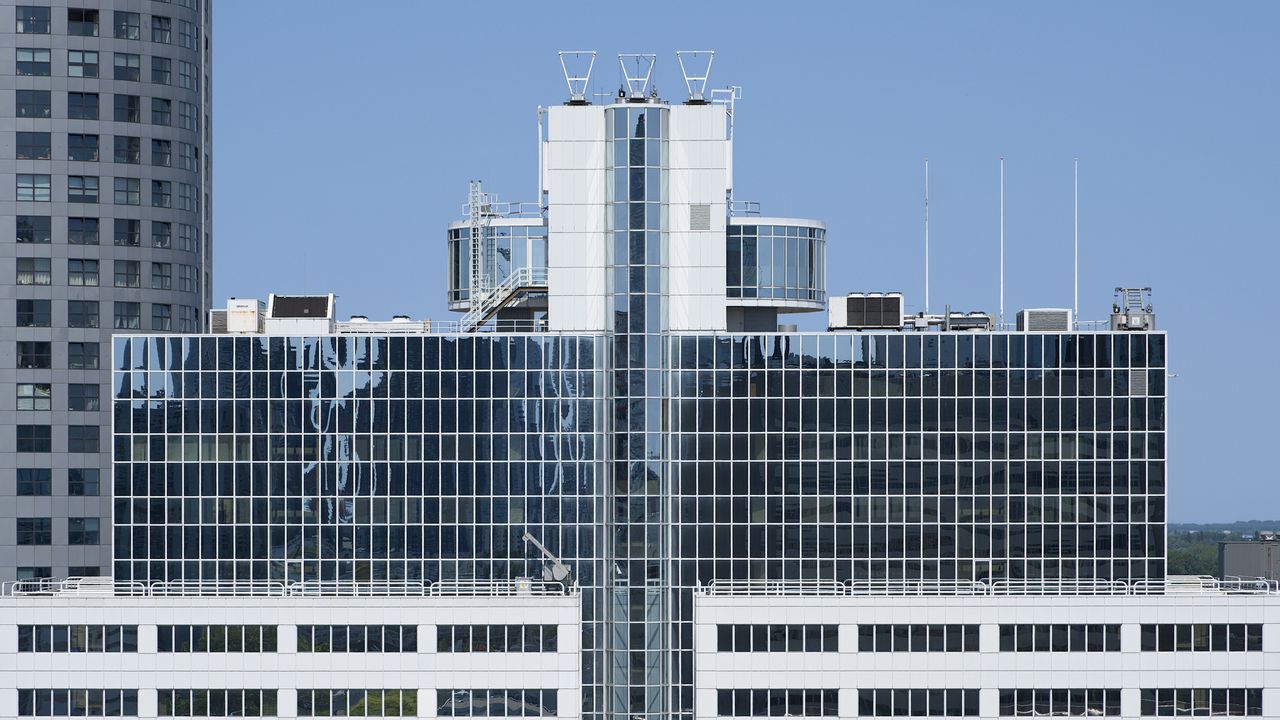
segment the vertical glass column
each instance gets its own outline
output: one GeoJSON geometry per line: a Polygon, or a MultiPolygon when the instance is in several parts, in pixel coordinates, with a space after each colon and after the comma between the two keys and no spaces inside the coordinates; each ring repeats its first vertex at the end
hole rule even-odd
{"type": "Polygon", "coordinates": [[[664,400],[667,394],[665,269],[667,234],[667,107],[644,105],[610,107],[606,119],[609,129],[608,197],[609,247],[609,312],[613,322],[608,342],[613,399],[610,462],[607,610],[609,619],[607,713],[616,718],[657,717],[667,714],[669,628],[667,562],[667,487],[664,400]]]}

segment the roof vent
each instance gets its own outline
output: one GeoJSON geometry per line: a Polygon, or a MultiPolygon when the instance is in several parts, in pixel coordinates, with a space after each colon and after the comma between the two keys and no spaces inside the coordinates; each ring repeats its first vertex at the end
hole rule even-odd
{"type": "Polygon", "coordinates": [[[368,323],[369,321],[368,317],[364,315],[351,315],[349,321],[349,322],[354,323],[368,323]]]}
{"type": "Polygon", "coordinates": [[[1039,309],[1023,309],[1017,315],[1017,330],[1025,332],[1041,332],[1070,331],[1072,327],[1072,313],[1071,309],[1053,308],[1041,308],[1039,309]]]}
{"type": "Polygon", "coordinates": [[[393,323],[407,323],[411,322],[411,317],[407,315],[401,315],[395,315],[391,318],[393,323]]]}

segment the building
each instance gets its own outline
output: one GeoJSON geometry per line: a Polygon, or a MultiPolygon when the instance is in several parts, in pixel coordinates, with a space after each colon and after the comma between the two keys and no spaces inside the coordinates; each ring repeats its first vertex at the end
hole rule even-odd
{"type": "Polygon", "coordinates": [[[1271,539],[1252,542],[1226,541],[1219,542],[1219,577],[1225,579],[1236,578],[1243,579],[1260,578],[1272,581],[1280,581],[1280,546],[1271,535],[1271,539]]]}
{"type": "Polygon", "coordinates": [[[58,655],[57,640],[102,625],[136,625],[138,660],[65,687],[17,673],[0,710],[93,701],[98,690],[133,691],[138,714],[179,715],[176,703],[238,697],[282,716],[332,714],[337,689],[354,715],[352,687],[400,691],[394,713],[381,694],[381,715],[403,713],[408,690],[418,716],[544,715],[628,718],[745,716],[1280,715],[1280,591],[1275,586],[1166,575],[1166,344],[1145,290],[1123,291],[1108,324],[1079,323],[1068,310],[1026,310],[1012,327],[981,313],[905,314],[900,293],[826,295],[826,226],[815,220],[766,216],[732,195],[734,91],[706,93],[707,53],[680,53],[689,99],[670,103],[652,91],[653,56],[622,56],[625,83],[614,102],[595,106],[584,95],[593,54],[562,54],[570,100],[539,111],[540,196],[532,203],[502,203],[473,183],[465,218],[447,227],[449,302],[458,322],[338,320],[333,296],[276,295],[211,312],[208,334],[122,333],[115,338],[113,389],[113,579],[9,585],[0,654],[14,668],[45,633],[55,658],[97,671],[102,655],[58,655]],[[314,627],[368,623],[415,625],[419,651],[458,642],[452,626],[485,624],[486,662],[454,665],[415,655],[394,666],[450,676],[347,683],[328,673],[363,672],[368,653],[316,660],[295,651],[316,639],[314,627]],[[276,658],[188,663],[159,678],[146,673],[176,617],[232,638],[230,627],[266,624],[276,632],[276,658]],[[511,640],[551,623],[574,642],[536,653],[522,681],[509,676],[511,640]],[[827,311],[827,332],[800,332],[785,322],[788,313],[827,311]],[[449,616],[438,597],[461,595],[469,614],[449,616]],[[225,667],[253,667],[253,675],[209,675],[225,667]],[[576,677],[532,671],[548,662],[576,677]]]}
{"type": "Polygon", "coordinates": [[[0,457],[0,580],[109,573],[111,532],[109,383],[113,332],[197,332],[204,329],[210,285],[210,6],[197,0],[73,2],[21,1],[0,4],[0,114],[6,125],[0,136],[0,207],[5,224],[0,259],[0,457]]]}

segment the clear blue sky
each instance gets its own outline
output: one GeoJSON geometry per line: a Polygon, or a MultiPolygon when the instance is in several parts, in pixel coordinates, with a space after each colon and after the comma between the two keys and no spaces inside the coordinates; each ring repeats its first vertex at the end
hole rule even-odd
{"type": "Polygon", "coordinates": [[[533,200],[536,184],[535,107],[566,99],[556,49],[597,49],[599,90],[616,90],[618,52],[657,52],[657,85],[664,97],[684,98],[675,49],[716,49],[712,86],[743,85],[737,123],[736,196],[761,201],[769,214],[822,218],[829,226],[828,290],[901,290],[912,307],[922,302],[921,159],[931,159],[932,306],[995,311],[997,303],[997,158],[1006,157],[1006,308],[1071,306],[1072,158],[1081,161],[1082,317],[1105,318],[1115,285],[1153,286],[1159,325],[1171,332],[1171,520],[1186,522],[1280,517],[1280,484],[1276,469],[1276,360],[1277,170],[1280,166],[1280,4],[1271,2],[979,3],[596,3],[258,2],[218,2],[214,22],[215,305],[229,296],[265,298],[267,292],[337,292],[342,313],[444,318],[444,226],[459,216],[469,178],[509,200],[533,200]]]}

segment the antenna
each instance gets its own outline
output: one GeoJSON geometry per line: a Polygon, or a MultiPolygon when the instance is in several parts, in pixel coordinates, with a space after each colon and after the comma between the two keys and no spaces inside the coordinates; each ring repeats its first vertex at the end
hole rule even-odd
{"type": "Polygon", "coordinates": [[[1074,329],[1079,330],[1079,184],[1078,180],[1079,172],[1079,160],[1075,157],[1074,162],[1074,229],[1073,262],[1074,267],[1073,288],[1074,299],[1073,304],[1073,317],[1074,329]]]}
{"type": "Polygon", "coordinates": [[[629,98],[644,98],[650,84],[657,56],[652,54],[619,54],[618,57],[629,98]]]}
{"type": "Polygon", "coordinates": [[[697,50],[693,51],[677,51],[676,55],[688,90],[690,104],[702,104],[706,102],[705,92],[714,58],[714,50],[697,50]],[[699,74],[693,74],[704,59],[705,63],[699,74]],[[690,63],[686,66],[686,57],[690,63]]]}
{"type": "Polygon", "coordinates": [[[999,303],[998,318],[999,326],[1002,330],[1004,326],[1004,279],[1005,257],[1004,198],[1004,158],[1000,156],[999,165],[999,303]]]}
{"type": "Polygon", "coordinates": [[[926,315],[929,311],[929,169],[929,164],[927,156],[924,160],[924,311],[926,315]]]}
{"type": "Polygon", "coordinates": [[[588,104],[585,95],[596,55],[596,51],[559,51],[558,55],[569,91],[571,104],[588,104]]]}

